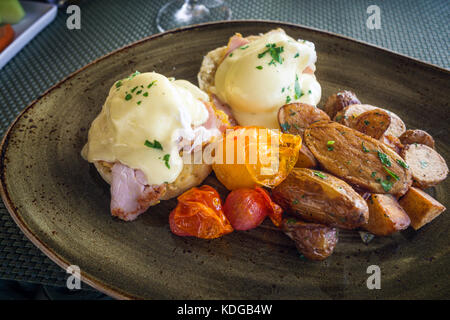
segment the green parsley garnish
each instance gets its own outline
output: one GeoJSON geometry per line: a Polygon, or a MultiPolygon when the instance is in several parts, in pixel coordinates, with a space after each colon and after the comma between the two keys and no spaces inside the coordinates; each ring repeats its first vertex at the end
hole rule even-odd
{"type": "Polygon", "coordinates": [[[393,185],[392,181],[384,180],[380,182],[381,185],[386,192],[390,191],[393,185]]]}
{"type": "Polygon", "coordinates": [[[262,66],[258,66],[256,67],[258,70],[262,70],[264,68],[262,66]]]}
{"type": "Polygon", "coordinates": [[[127,94],[125,97],[126,102],[127,101],[132,99],[132,95],[131,94],[127,94]]]}
{"type": "Polygon", "coordinates": [[[170,158],[170,154],[165,154],[167,155],[164,155],[163,159],[167,168],[170,169],[170,165],[169,162],[170,158]]]}
{"type": "Polygon", "coordinates": [[[137,104],[138,105],[140,105],[142,101],[138,101],[137,104]]]}
{"type": "Polygon", "coordinates": [[[153,141],[153,143],[147,140],[146,140],[144,144],[146,146],[150,148],[158,149],[163,150],[163,148],[160,142],[156,140],[153,141]]]}
{"type": "Polygon", "coordinates": [[[232,57],[233,55],[233,53],[231,53],[230,52],[229,57],[232,57]]]}
{"type": "Polygon", "coordinates": [[[269,63],[269,65],[275,65],[277,61],[280,64],[282,64],[283,60],[281,56],[281,54],[284,50],[284,47],[277,47],[276,44],[272,43],[274,44],[267,44],[266,47],[267,49],[263,52],[259,54],[258,53],[258,58],[262,58],[263,57],[268,53],[271,55],[272,59],[269,63]]]}
{"type": "Polygon", "coordinates": [[[147,88],[151,88],[156,82],[156,80],[152,81],[147,87],[147,88]]]}
{"type": "Polygon", "coordinates": [[[296,53],[294,56],[294,58],[298,58],[299,57],[299,53],[296,53]]]}
{"type": "Polygon", "coordinates": [[[371,151],[364,146],[364,142],[362,142],[362,150],[366,153],[367,153],[371,151]]]}
{"type": "Polygon", "coordinates": [[[142,93],[142,90],[139,90],[135,93],[138,95],[142,93]]]}
{"type": "Polygon", "coordinates": [[[377,151],[379,159],[380,159],[381,163],[387,166],[388,167],[392,166],[391,165],[391,163],[387,155],[379,151],[377,151]]]}
{"type": "Polygon", "coordinates": [[[410,167],[403,161],[398,159],[396,160],[398,164],[404,168],[408,169],[410,167]]]}
{"type": "Polygon", "coordinates": [[[313,174],[323,179],[325,179],[327,176],[322,173],[317,171],[313,171],[313,174]]]}
{"type": "Polygon", "coordinates": [[[250,46],[248,45],[240,47],[241,50],[244,50],[248,48],[250,46]]]}
{"type": "Polygon", "coordinates": [[[399,179],[398,175],[397,175],[386,167],[387,166],[383,166],[384,170],[391,176],[396,180],[398,181],[399,179]]]}
{"type": "Polygon", "coordinates": [[[304,95],[303,94],[301,90],[300,85],[298,80],[298,76],[296,75],[294,90],[295,90],[295,99],[299,99],[299,98],[304,95]]]}
{"type": "Polygon", "coordinates": [[[281,128],[282,128],[283,132],[287,132],[291,127],[291,126],[290,124],[286,122],[287,123],[284,123],[280,124],[281,128]]]}
{"type": "Polygon", "coordinates": [[[117,87],[115,88],[120,88],[118,87],[122,86],[122,81],[118,80],[120,81],[116,82],[115,86],[117,87]]]}
{"type": "Polygon", "coordinates": [[[139,87],[138,86],[134,87],[131,91],[131,93],[135,93],[133,92],[139,87]]]}
{"type": "Polygon", "coordinates": [[[288,104],[291,100],[290,96],[287,96],[286,99],[286,104],[288,104]]]}
{"type": "Polygon", "coordinates": [[[308,94],[312,94],[312,91],[310,90],[308,90],[308,94]]]}
{"type": "Polygon", "coordinates": [[[148,97],[149,93],[148,95],[148,92],[146,92],[142,95],[145,97],[148,97]]]}

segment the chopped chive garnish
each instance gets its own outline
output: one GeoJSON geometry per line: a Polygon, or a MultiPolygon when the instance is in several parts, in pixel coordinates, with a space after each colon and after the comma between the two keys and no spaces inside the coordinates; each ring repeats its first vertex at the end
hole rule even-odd
{"type": "Polygon", "coordinates": [[[371,173],[371,176],[374,177],[376,176],[377,172],[375,172],[375,171],[371,173]]]}
{"type": "Polygon", "coordinates": [[[291,100],[290,96],[287,96],[286,99],[286,104],[288,104],[291,100]]]}
{"type": "Polygon", "coordinates": [[[146,92],[142,95],[145,97],[148,97],[149,93],[148,95],[148,92],[146,92]]]}
{"type": "Polygon", "coordinates": [[[264,67],[260,66],[255,67],[260,70],[263,69],[263,68],[264,67]]]}
{"type": "Polygon", "coordinates": [[[408,169],[410,167],[403,161],[398,159],[396,160],[398,164],[404,168],[408,169]]]}
{"type": "Polygon", "coordinates": [[[165,154],[167,155],[164,155],[163,159],[167,168],[170,169],[170,165],[169,162],[170,158],[170,154],[165,154]]]}
{"type": "Polygon", "coordinates": [[[364,120],[364,123],[366,126],[370,124],[370,122],[368,120],[364,120]]]}
{"type": "Polygon", "coordinates": [[[312,91],[310,90],[308,90],[308,94],[312,94],[312,91]]]}
{"type": "Polygon", "coordinates": [[[299,57],[299,53],[297,53],[294,55],[294,59],[295,58],[299,57]]]}
{"type": "Polygon", "coordinates": [[[156,80],[152,81],[147,87],[147,88],[151,88],[156,82],[156,80]]]}
{"type": "Polygon", "coordinates": [[[317,171],[313,171],[313,174],[323,179],[325,179],[327,176],[322,173],[317,171]]]}
{"type": "Polygon", "coordinates": [[[140,105],[142,101],[138,101],[137,104],[138,105],[140,105]]]}
{"type": "Polygon", "coordinates": [[[134,87],[131,91],[131,93],[135,93],[133,92],[139,87],[138,86],[134,87]]]}
{"type": "Polygon", "coordinates": [[[231,53],[230,52],[229,57],[232,57],[233,55],[233,53],[231,53]]]}
{"type": "Polygon", "coordinates": [[[303,94],[301,90],[300,85],[298,80],[298,76],[296,75],[294,90],[295,90],[295,99],[299,99],[299,98],[304,95],[303,94]]]}
{"type": "Polygon", "coordinates": [[[284,50],[284,47],[277,47],[275,43],[272,44],[267,44],[266,47],[267,49],[263,52],[259,54],[258,53],[258,58],[262,58],[263,57],[268,53],[271,55],[272,59],[269,63],[269,65],[275,65],[277,61],[280,64],[282,64],[283,60],[281,56],[281,54],[284,50]]]}
{"type": "Polygon", "coordinates": [[[397,175],[386,167],[387,166],[383,166],[383,169],[391,176],[396,180],[398,181],[399,179],[398,175],[397,175]]]}
{"type": "Polygon", "coordinates": [[[122,86],[122,81],[118,80],[120,81],[116,82],[115,86],[117,87],[115,88],[120,88],[118,87],[122,86]]]}
{"type": "Polygon", "coordinates": [[[156,140],[153,141],[153,143],[147,140],[146,140],[144,144],[146,146],[150,148],[158,149],[163,150],[163,148],[160,142],[156,140]]]}
{"type": "Polygon", "coordinates": [[[132,99],[132,95],[131,94],[127,94],[125,97],[126,102],[127,101],[132,99]]]}
{"type": "Polygon", "coordinates": [[[247,49],[249,46],[250,45],[248,45],[240,47],[241,50],[247,49]]]}
{"type": "Polygon", "coordinates": [[[379,159],[380,159],[381,163],[387,166],[388,167],[392,166],[391,165],[391,163],[387,155],[379,151],[377,151],[379,159]]]}
{"type": "Polygon", "coordinates": [[[386,192],[390,191],[393,185],[392,181],[384,180],[380,182],[380,183],[384,190],[386,192]]]}
{"type": "Polygon", "coordinates": [[[142,93],[142,90],[139,90],[135,93],[138,95],[142,93]]]}
{"type": "Polygon", "coordinates": [[[331,140],[329,141],[327,141],[327,145],[332,145],[336,142],[332,140],[331,140]]]}
{"type": "Polygon", "coordinates": [[[283,131],[284,132],[288,131],[291,127],[289,123],[285,122],[287,123],[283,123],[279,125],[282,127],[283,131]]]}

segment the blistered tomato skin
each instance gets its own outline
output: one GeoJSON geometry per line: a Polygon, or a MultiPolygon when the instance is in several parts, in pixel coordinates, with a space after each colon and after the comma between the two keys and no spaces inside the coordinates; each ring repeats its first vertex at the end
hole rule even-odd
{"type": "Polygon", "coordinates": [[[192,236],[205,239],[215,239],[233,231],[233,229],[223,212],[220,196],[214,188],[205,185],[198,188],[192,188],[178,197],[178,205],[171,213],[169,217],[170,228],[173,233],[179,236],[192,236]]]}
{"type": "Polygon", "coordinates": [[[279,226],[281,219],[281,215],[282,209],[277,205],[271,201],[270,197],[264,189],[258,188],[252,189],[245,188],[232,191],[228,196],[225,202],[224,208],[224,212],[234,229],[239,230],[247,230],[252,229],[260,225],[264,219],[268,216],[271,218],[275,225],[279,226]]]}

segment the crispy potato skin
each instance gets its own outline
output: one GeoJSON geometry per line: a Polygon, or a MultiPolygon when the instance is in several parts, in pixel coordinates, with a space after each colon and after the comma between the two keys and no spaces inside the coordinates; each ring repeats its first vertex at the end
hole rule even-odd
{"type": "Polygon", "coordinates": [[[334,118],[335,121],[349,127],[353,127],[353,123],[362,113],[373,110],[380,110],[385,112],[389,114],[391,118],[391,122],[388,128],[385,133],[386,135],[390,135],[398,137],[406,131],[406,127],[404,123],[397,115],[390,111],[370,105],[366,104],[353,104],[346,107],[337,114],[334,118]]]}
{"type": "Polygon", "coordinates": [[[428,146],[420,144],[411,144],[404,147],[402,151],[402,156],[410,167],[413,180],[413,185],[422,189],[434,186],[445,180],[448,174],[448,167],[445,160],[443,158],[438,152],[428,146]]]}
{"type": "Polygon", "coordinates": [[[406,130],[399,138],[401,143],[405,145],[410,144],[414,144],[414,143],[426,145],[431,148],[435,149],[435,142],[432,136],[425,131],[417,129],[413,130],[406,130]]]}
{"type": "Polygon", "coordinates": [[[286,212],[294,214],[307,221],[322,223],[326,225],[339,227],[346,229],[353,229],[365,224],[368,220],[368,208],[366,203],[363,198],[346,183],[328,173],[302,168],[294,168],[290,174],[282,183],[272,190],[272,194],[273,200],[283,208],[286,212]],[[321,174],[325,178],[320,178],[321,174]]]}
{"type": "Polygon", "coordinates": [[[404,147],[400,141],[400,139],[394,136],[385,134],[381,137],[380,141],[393,150],[398,154],[402,154],[401,153],[404,147]]]}
{"type": "Polygon", "coordinates": [[[337,113],[349,105],[355,104],[359,104],[361,103],[354,93],[350,91],[341,91],[337,93],[330,96],[325,103],[324,110],[332,120],[335,117],[337,113]]]}
{"type": "Polygon", "coordinates": [[[329,116],[325,112],[318,108],[314,106],[306,104],[300,103],[291,103],[293,104],[288,104],[281,107],[278,112],[278,121],[283,132],[293,134],[302,135],[305,129],[311,124],[318,121],[323,120],[330,120],[329,116]]]}
{"type": "Polygon", "coordinates": [[[426,224],[430,222],[446,210],[445,206],[444,206],[425,192],[415,187],[411,187],[407,193],[399,200],[399,204],[401,205],[408,215],[411,221],[411,225],[416,231],[422,227],[426,224]]]}
{"type": "Polygon", "coordinates": [[[309,149],[305,144],[303,144],[299,152],[299,156],[297,161],[295,165],[295,167],[304,168],[312,168],[317,167],[318,163],[314,156],[309,149]]]}
{"type": "Polygon", "coordinates": [[[391,119],[390,115],[386,112],[382,110],[371,110],[363,113],[358,116],[352,124],[352,128],[371,137],[375,139],[380,139],[384,134],[389,127],[391,123],[391,119]]]}
{"type": "Polygon", "coordinates": [[[324,225],[313,223],[308,223],[300,221],[296,221],[295,219],[283,219],[281,226],[282,230],[294,241],[299,252],[300,252],[308,259],[317,261],[324,260],[332,254],[338,241],[338,237],[336,228],[328,227],[324,225]]]}
{"type": "Polygon", "coordinates": [[[313,124],[305,130],[304,137],[304,142],[325,170],[341,178],[349,183],[372,193],[388,193],[398,195],[404,195],[412,183],[410,171],[406,168],[402,167],[397,160],[403,160],[400,156],[391,149],[379,141],[372,138],[355,130],[334,122],[328,122],[323,121],[313,124]],[[381,182],[386,181],[390,182],[392,178],[392,186],[387,190],[382,186],[381,182]],[[390,166],[383,164],[380,157],[386,155],[390,162],[390,166]],[[387,169],[398,176],[398,182],[388,174],[387,169]],[[332,152],[328,148],[328,141],[334,141],[332,152]]]}
{"type": "Polygon", "coordinates": [[[369,209],[369,220],[367,224],[362,226],[368,231],[375,235],[382,236],[386,236],[407,228],[410,224],[410,218],[392,195],[386,194],[372,194],[367,201],[369,209]]]}

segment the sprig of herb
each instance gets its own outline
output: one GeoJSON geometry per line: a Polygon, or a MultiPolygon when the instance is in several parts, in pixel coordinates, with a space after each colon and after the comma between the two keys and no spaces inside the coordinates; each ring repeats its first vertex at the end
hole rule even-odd
{"type": "Polygon", "coordinates": [[[282,56],[281,58],[281,53],[284,52],[284,48],[283,46],[277,47],[275,43],[271,43],[273,44],[267,44],[266,47],[267,49],[263,52],[259,54],[258,53],[258,58],[260,58],[264,57],[268,52],[272,58],[272,59],[269,63],[269,65],[275,65],[277,61],[280,64],[282,64],[283,60],[282,56]]]}

